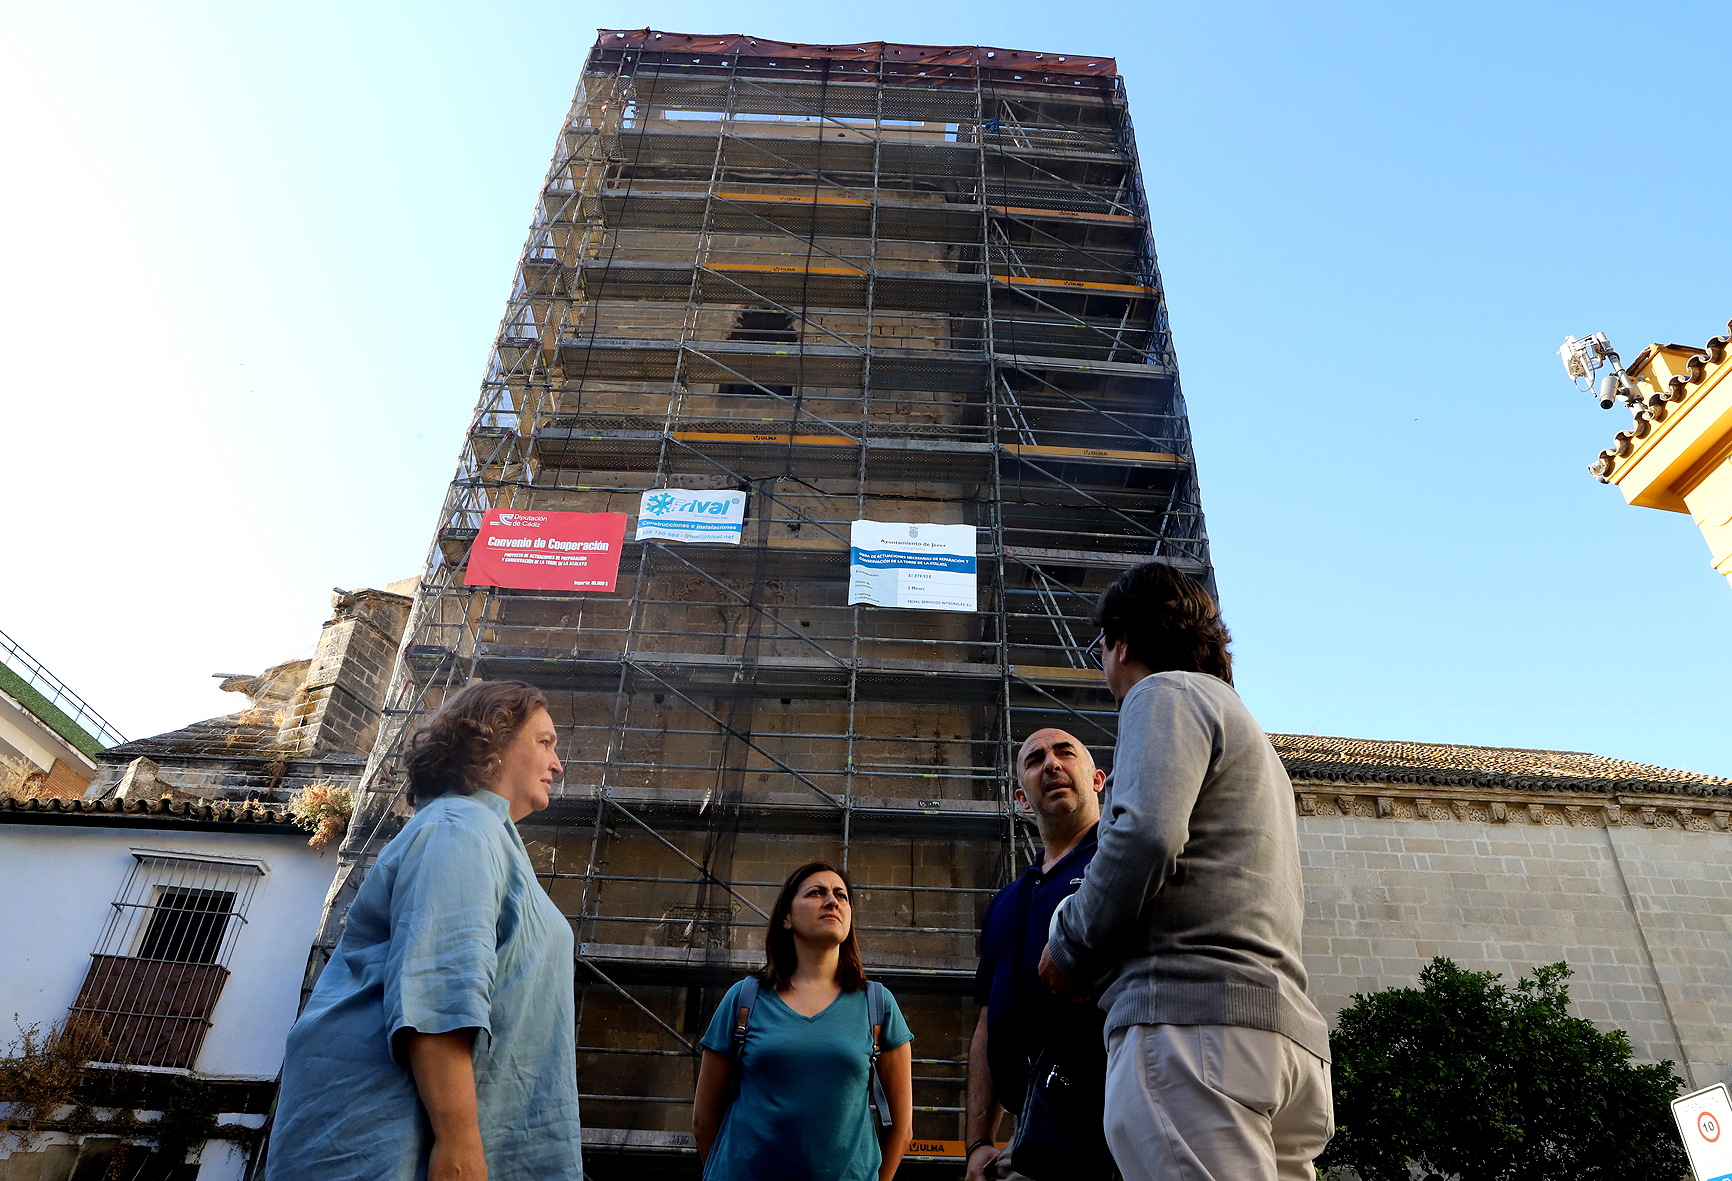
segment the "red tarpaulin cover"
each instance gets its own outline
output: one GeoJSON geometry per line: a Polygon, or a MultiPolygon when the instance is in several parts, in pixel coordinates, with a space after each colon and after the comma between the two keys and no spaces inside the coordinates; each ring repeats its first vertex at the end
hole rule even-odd
{"type": "Polygon", "coordinates": [[[627,520],[626,513],[530,512],[497,508],[488,510],[472,547],[465,576],[465,585],[484,585],[521,589],[614,591],[627,520]]]}
{"type": "Polygon", "coordinates": [[[597,48],[630,48],[656,51],[746,55],[752,57],[801,59],[810,58],[875,62],[880,60],[937,65],[978,66],[1109,77],[1116,76],[1116,62],[1108,57],[969,46],[930,46],[877,42],[838,43],[833,45],[788,43],[733,34],[699,35],[649,30],[598,30],[597,48]]]}

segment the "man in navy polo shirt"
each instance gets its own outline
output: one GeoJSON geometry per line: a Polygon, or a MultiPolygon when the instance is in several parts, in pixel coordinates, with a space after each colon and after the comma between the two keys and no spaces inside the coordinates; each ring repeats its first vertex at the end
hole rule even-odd
{"type": "MultiPolygon", "coordinates": [[[[1049,727],[1029,735],[1018,752],[1016,802],[1032,814],[1044,846],[1039,860],[991,899],[983,922],[981,955],[974,998],[982,1007],[969,1054],[967,1181],[1001,1181],[1022,1176],[1012,1168],[1010,1150],[1001,1153],[993,1144],[1003,1111],[1022,1112],[1032,1066],[1045,1052],[1063,1051],[1066,1073],[1089,1076],[1084,1085],[1098,1090],[1105,1075],[1104,1016],[1096,1006],[1059,998],[1039,979],[1037,967],[1055,907],[1078,888],[1095,850],[1101,791],[1106,777],[1081,742],[1065,731],[1049,727]]],[[[1072,1162],[1106,1156],[1098,1113],[1087,1126],[1100,1141],[1078,1146],[1072,1162]]],[[[1093,1181],[1085,1170],[1071,1168],[1065,1177],[1093,1181]]]]}

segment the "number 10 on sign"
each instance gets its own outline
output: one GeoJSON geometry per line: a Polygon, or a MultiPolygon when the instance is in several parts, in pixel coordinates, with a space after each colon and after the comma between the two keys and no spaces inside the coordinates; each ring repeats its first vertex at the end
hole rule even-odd
{"type": "Polygon", "coordinates": [[[1732,1105],[1725,1084],[1716,1085],[1681,1097],[1672,1102],[1671,1107],[1688,1154],[1696,1181],[1732,1181],[1732,1105]]]}

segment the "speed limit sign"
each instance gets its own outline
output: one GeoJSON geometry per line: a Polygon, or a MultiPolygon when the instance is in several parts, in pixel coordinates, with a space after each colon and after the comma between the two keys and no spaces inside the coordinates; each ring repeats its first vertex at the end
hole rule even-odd
{"type": "Polygon", "coordinates": [[[1732,1181],[1732,1102],[1723,1083],[1674,1099],[1671,1106],[1688,1153],[1696,1181],[1732,1181]]]}

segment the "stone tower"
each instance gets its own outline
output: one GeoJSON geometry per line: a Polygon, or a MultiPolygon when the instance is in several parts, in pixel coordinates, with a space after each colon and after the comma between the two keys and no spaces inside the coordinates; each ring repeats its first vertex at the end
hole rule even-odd
{"type": "Polygon", "coordinates": [[[600,33],[559,138],[407,632],[323,944],[334,942],[347,899],[394,824],[400,745],[419,717],[472,678],[529,680],[547,694],[562,735],[563,787],[521,830],[579,941],[579,1068],[591,1172],[695,1165],[687,1130],[698,1037],[724,987],[761,962],[764,915],[789,870],[820,857],[850,869],[867,968],[895,989],[916,1035],[916,1157],[959,1155],[977,923],[985,902],[1029,852],[1011,802],[1013,749],[1032,728],[1060,724],[1108,755],[1115,717],[1094,665],[1091,601],[1123,568],[1158,558],[1214,584],[1193,459],[1124,87],[1109,57],[880,43],[819,46],[637,30],[600,33]],[[489,510],[629,514],[653,489],[742,491],[748,500],[738,545],[627,541],[613,593],[468,586],[468,552],[489,510]],[[877,608],[848,602],[854,521],[971,528],[976,610],[877,608]]]}

